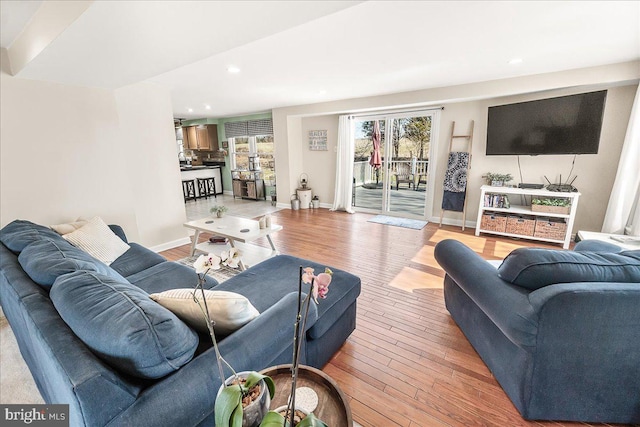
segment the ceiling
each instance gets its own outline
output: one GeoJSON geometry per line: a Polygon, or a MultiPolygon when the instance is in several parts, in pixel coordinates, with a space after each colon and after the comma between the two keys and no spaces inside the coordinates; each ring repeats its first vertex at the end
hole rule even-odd
{"type": "MultiPolygon", "coordinates": [[[[18,73],[17,77],[113,89],[144,80],[170,88],[175,118],[225,117],[260,112],[280,107],[402,92],[640,60],[640,1],[630,1],[316,1],[121,1],[94,1],[18,73]],[[228,73],[230,65],[241,69],[238,73],[228,73]],[[522,62],[510,64],[517,57],[522,62]]],[[[0,0],[2,27],[0,45],[11,50],[13,42],[48,2],[0,0]]]]}

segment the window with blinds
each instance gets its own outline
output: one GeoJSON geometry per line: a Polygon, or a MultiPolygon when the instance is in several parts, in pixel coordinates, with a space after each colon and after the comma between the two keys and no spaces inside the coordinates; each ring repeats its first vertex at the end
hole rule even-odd
{"type": "Polygon", "coordinates": [[[249,170],[249,158],[257,155],[260,159],[260,166],[266,185],[275,185],[275,169],[274,146],[273,127],[271,118],[256,120],[233,122],[227,122],[224,124],[225,128],[225,134],[229,142],[230,158],[231,166],[232,170],[249,170]]]}

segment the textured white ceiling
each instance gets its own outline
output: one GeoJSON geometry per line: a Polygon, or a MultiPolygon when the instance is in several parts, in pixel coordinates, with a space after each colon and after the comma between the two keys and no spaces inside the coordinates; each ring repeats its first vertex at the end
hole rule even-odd
{"type": "Polygon", "coordinates": [[[268,110],[277,107],[392,93],[609,64],[640,59],[640,1],[533,1],[367,1],[363,2],[287,1],[227,2],[207,1],[97,1],[19,73],[19,77],[48,80],[70,84],[115,88],[140,81],[151,81],[171,88],[175,116],[185,118],[224,117],[268,110]],[[232,75],[226,71],[230,65],[238,66],[242,72],[232,75]],[[516,57],[524,59],[520,65],[509,65],[509,60],[516,57]]]}

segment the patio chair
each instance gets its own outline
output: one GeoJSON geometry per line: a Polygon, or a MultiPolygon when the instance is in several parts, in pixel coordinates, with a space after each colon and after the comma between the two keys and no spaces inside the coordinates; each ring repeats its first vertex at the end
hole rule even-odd
{"type": "Polygon", "coordinates": [[[403,164],[398,164],[395,175],[396,181],[396,190],[399,190],[400,183],[407,183],[409,190],[413,186],[415,187],[414,179],[414,175],[410,171],[409,165],[403,164]]]}
{"type": "Polygon", "coordinates": [[[425,174],[419,174],[418,177],[418,179],[414,189],[416,192],[417,190],[418,192],[419,186],[421,183],[426,185],[427,183],[427,175],[425,174]]]}

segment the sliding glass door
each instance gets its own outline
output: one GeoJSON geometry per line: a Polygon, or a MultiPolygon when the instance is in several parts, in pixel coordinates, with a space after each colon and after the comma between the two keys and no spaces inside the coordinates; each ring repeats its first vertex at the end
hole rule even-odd
{"type": "Polygon", "coordinates": [[[353,204],[358,210],[383,213],[398,216],[424,218],[431,215],[431,210],[433,187],[430,160],[434,148],[431,143],[434,138],[438,114],[437,110],[356,117],[355,131],[354,182],[354,195],[353,204]],[[379,131],[379,148],[377,143],[379,131]]]}

